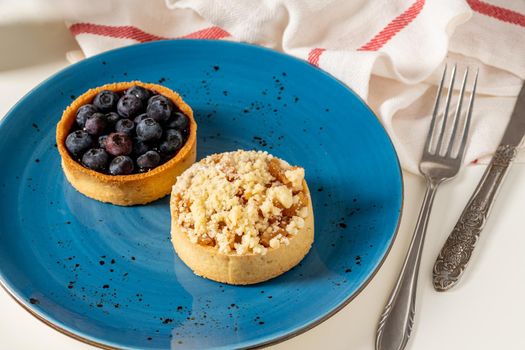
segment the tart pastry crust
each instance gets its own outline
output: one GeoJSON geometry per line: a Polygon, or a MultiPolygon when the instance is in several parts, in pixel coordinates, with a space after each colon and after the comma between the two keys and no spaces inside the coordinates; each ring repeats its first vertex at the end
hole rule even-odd
{"type": "Polygon", "coordinates": [[[310,193],[304,178],[304,169],[295,167],[264,152],[238,151],[212,155],[195,164],[179,177],[173,189],[170,202],[172,243],[178,255],[197,275],[223,283],[244,285],[261,282],[280,275],[297,265],[310,250],[314,237],[314,218],[310,193]]]}

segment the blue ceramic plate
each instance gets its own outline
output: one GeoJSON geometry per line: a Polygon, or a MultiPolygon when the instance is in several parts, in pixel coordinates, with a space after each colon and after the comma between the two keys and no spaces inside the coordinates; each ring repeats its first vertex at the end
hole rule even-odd
{"type": "Polygon", "coordinates": [[[378,269],[393,242],[402,208],[402,179],[395,151],[387,135],[369,108],[351,91],[335,79],[302,61],[262,48],[226,42],[181,40],[150,43],[116,50],[85,60],[60,72],[33,90],[10,111],[0,125],[0,280],[8,292],[33,314],[55,328],[84,341],[104,347],[146,349],[245,348],[280,341],[307,330],[335,313],[360,292],[378,269]],[[195,276],[176,255],[170,241],[168,197],[148,205],[129,208],[100,203],[76,192],[63,176],[55,143],[55,126],[63,110],[74,98],[90,88],[111,82],[131,80],[160,83],[179,92],[194,109],[198,126],[198,159],[212,153],[240,149],[261,149],[305,168],[315,211],[315,243],[306,258],[294,269],[271,281],[245,287],[224,285],[195,276]]]}

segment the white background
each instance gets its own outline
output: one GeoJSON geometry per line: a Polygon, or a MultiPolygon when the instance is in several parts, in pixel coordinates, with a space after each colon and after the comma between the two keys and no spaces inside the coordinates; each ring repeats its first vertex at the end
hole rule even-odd
{"type": "MultiPolygon", "coordinates": [[[[428,230],[421,268],[415,327],[408,349],[440,350],[445,349],[502,349],[506,350],[525,349],[525,338],[523,334],[525,307],[525,233],[523,227],[525,220],[525,164],[516,164],[507,178],[483,233],[474,259],[460,285],[446,293],[434,292],[431,283],[431,270],[436,256],[486,167],[481,165],[467,167],[452,181],[443,185],[437,195],[428,230]]],[[[376,276],[365,290],[345,308],[327,321],[306,333],[273,347],[275,349],[343,349],[372,350],[374,346],[376,324],[386,299],[394,283],[410,240],[424,190],[423,179],[405,172],[405,202],[400,230],[390,254],[376,276]]],[[[0,118],[26,93],[44,79],[66,66],[65,52],[77,47],[62,23],[43,23],[9,28],[0,32],[0,118]],[[29,43],[13,51],[13,43],[25,40],[29,43]]],[[[94,349],[89,346],[61,334],[40,322],[25,311],[0,288],[0,349],[55,349],[94,349]]]]}

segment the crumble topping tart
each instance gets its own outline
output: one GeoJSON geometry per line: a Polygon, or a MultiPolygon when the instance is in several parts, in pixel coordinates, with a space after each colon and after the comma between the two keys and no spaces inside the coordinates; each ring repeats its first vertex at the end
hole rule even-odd
{"type": "Polygon", "coordinates": [[[194,164],[177,178],[177,183],[173,186],[172,197],[177,223],[192,243],[217,248],[219,253],[243,255],[248,254],[265,254],[269,248],[278,248],[282,245],[288,245],[295,235],[300,234],[300,230],[305,226],[305,220],[310,214],[308,208],[308,197],[304,183],[304,168],[294,166],[265,152],[239,150],[209,156],[194,164]]]}

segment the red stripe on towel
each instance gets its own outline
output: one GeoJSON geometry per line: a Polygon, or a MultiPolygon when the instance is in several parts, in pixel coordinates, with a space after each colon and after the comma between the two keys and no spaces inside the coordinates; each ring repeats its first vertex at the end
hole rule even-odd
{"type": "Polygon", "coordinates": [[[409,8],[394,19],[382,30],[368,42],[359,48],[358,50],[363,51],[377,51],[382,47],[393,37],[400,31],[413,21],[417,17],[421,11],[425,3],[425,0],[416,0],[409,8]]]}
{"type": "Polygon", "coordinates": [[[309,53],[308,58],[308,62],[313,65],[317,67],[319,66],[319,61],[321,54],[327,49],[321,48],[313,48],[309,53]]]}
{"type": "MultiPolygon", "coordinates": [[[[131,39],[142,43],[143,42],[170,39],[170,38],[163,37],[148,33],[134,26],[116,26],[102,25],[90,23],[74,23],[69,29],[73,35],[86,34],[91,34],[116,38],[120,38],[131,39]]],[[[224,30],[218,27],[210,27],[179,37],[181,38],[204,39],[219,39],[230,36],[230,34],[224,30]]]]}
{"type": "Polygon", "coordinates": [[[480,0],[466,0],[472,10],[484,15],[497,19],[501,21],[525,27],[525,15],[505,8],[490,4],[480,0]]]}
{"type": "Polygon", "coordinates": [[[214,26],[216,27],[212,27],[201,30],[182,36],[181,38],[192,39],[219,39],[231,36],[228,32],[219,27],[214,26]]]}

